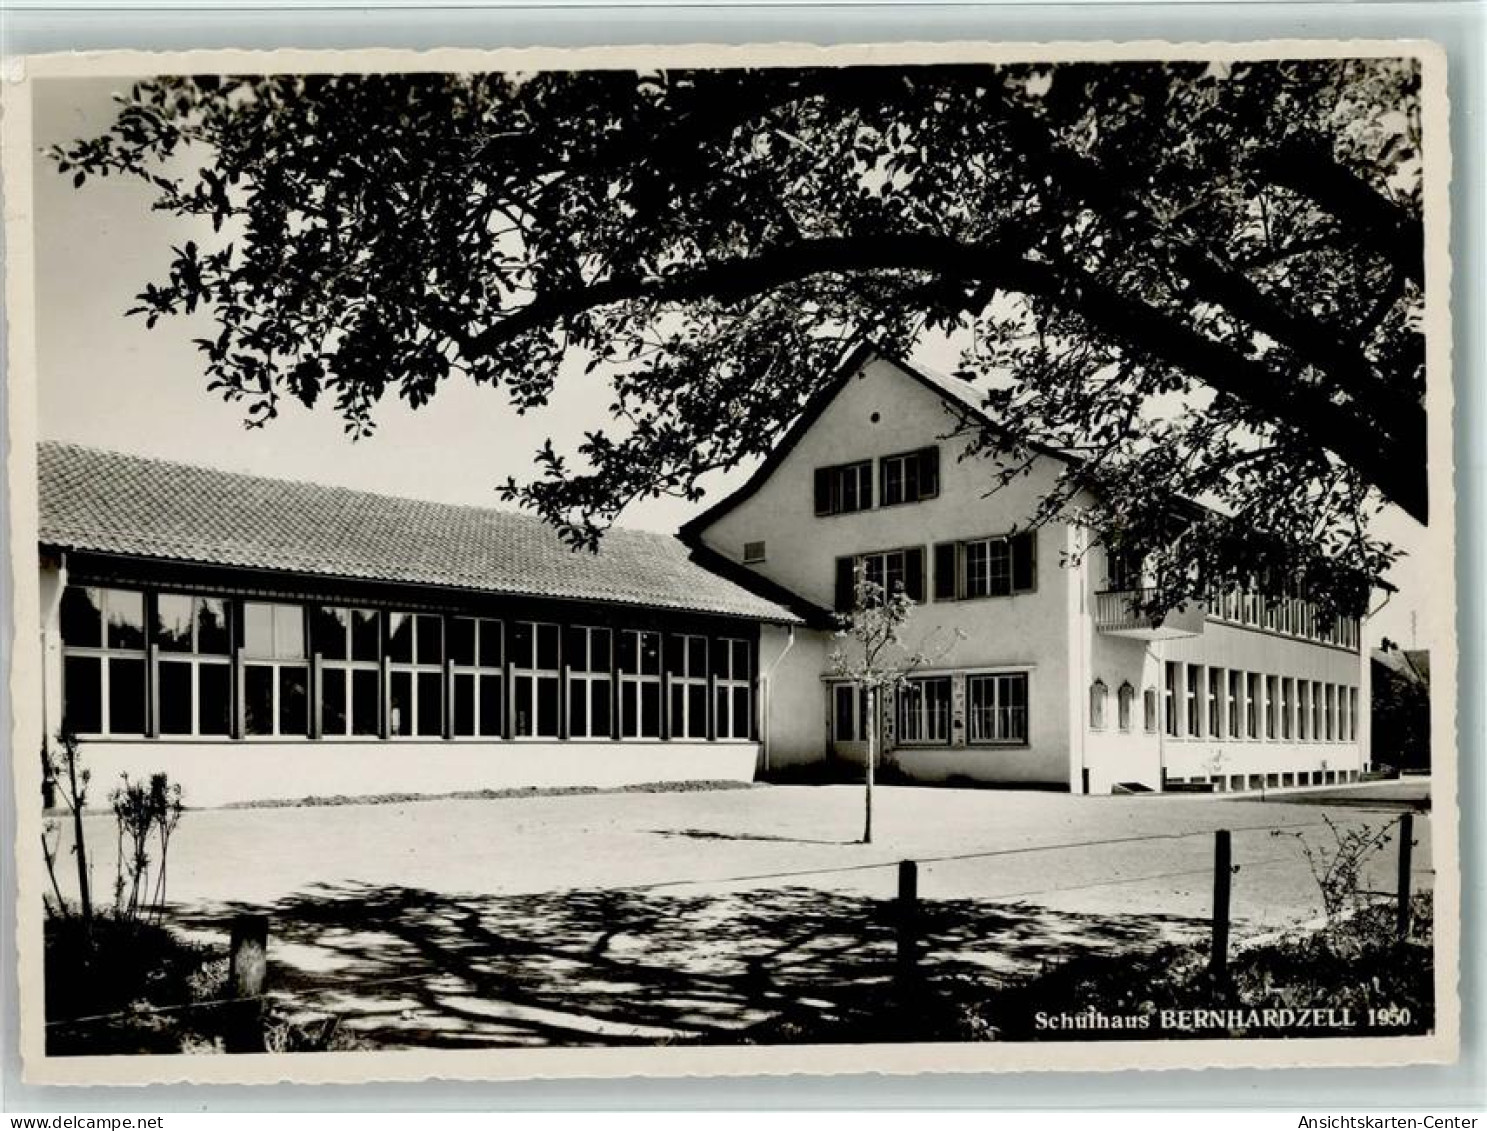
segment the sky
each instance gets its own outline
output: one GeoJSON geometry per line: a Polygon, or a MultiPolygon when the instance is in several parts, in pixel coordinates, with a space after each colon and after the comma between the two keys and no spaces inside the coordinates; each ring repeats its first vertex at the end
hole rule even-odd
{"type": "MultiPolygon", "coordinates": [[[[451,380],[424,408],[414,411],[393,398],[380,405],[375,436],[352,442],[332,408],[307,409],[292,400],[281,403],[280,417],[263,429],[246,429],[242,404],[230,404],[206,388],[201,358],[191,340],[211,331],[206,316],[165,318],[148,330],[142,318],[123,316],[144,284],[165,275],[172,245],[193,238],[210,243],[210,229],[150,211],[150,193],[133,182],[91,179],[78,190],[45,159],[37,159],[34,176],[40,436],[227,469],[457,503],[500,506],[495,488],[509,476],[526,477],[532,472],[532,455],[549,436],[560,450],[570,450],[584,431],[605,425],[609,400],[602,378],[575,370],[561,378],[548,407],[519,416],[497,391],[451,380]]],[[[1421,551],[1422,527],[1393,509],[1382,518],[1381,533],[1412,552],[1389,577],[1398,588],[1366,626],[1365,639],[1374,644],[1384,635],[1408,647],[1432,645],[1423,600],[1441,584],[1442,561],[1421,551]]],[[[34,140],[39,149],[99,133],[112,121],[114,93],[128,88],[126,80],[51,80],[35,83],[34,140]]],[[[624,512],[622,525],[668,532],[745,481],[752,464],[704,479],[707,496],[699,505],[675,499],[639,500],[624,512]]],[[[922,360],[943,370],[953,367],[955,357],[929,352],[922,360]]]]}

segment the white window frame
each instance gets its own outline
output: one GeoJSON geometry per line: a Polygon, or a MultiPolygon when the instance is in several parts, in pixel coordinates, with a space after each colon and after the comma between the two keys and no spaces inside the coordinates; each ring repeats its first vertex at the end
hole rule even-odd
{"type": "Polygon", "coordinates": [[[714,734],[718,741],[748,741],[752,733],[754,698],[752,671],[752,644],[747,638],[721,637],[716,640],[717,651],[711,658],[713,671],[714,734]],[[746,709],[741,720],[735,710],[735,692],[741,689],[745,692],[746,709]],[[719,662],[723,654],[727,655],[728,661],[725,675],[719,662]],[[743,675],[738,675],[740,656],[743,662],[742,667],[743,675]]]}
{"type": "Polygon", "coordinates": [[[709,729],[709,669],[711,662],[711,651],[709,639],[704,634],[670,633],[663,645],[668,648],[679,641],[682,671],[671,671],[669,654],[663,656],[663,666],[667,672],[668,701],[666,705],[668,715],[667,734],[671,739],[686,741],[706,741],[709,729]],[[691,716],[691,696],[689,692],[693,688],[700,688],[702,692],[701,734],[692,733],[694,720],[691,716]],[[692,672],[691,646],[694,641],[701,643],[703,650],[702,671],[692,672]]]}
{"type": "Polygon", "coordinates": [[[449,670],[450,685],[447,690],[449,717],[448,732],[452,739],[459,741],[499,741],[504,738],[506,723],[505,713],[508,707],[504,662],[505,656],[504,622],[498,618],[451,616],[446,624],[445,652],[450,655],[449,670]],[[481,683],[493,677],[497,682],[497,695],[502,714],[501,724],[494,734],[483,733],[481,683]],[[473,654],[471,663],[458,663],[453,658],[449,637],[454,624],[467,622],[471,624],[473,654]],[[472,734],[461,734],[458,729],[457,701],[459,681],[461,676],[469,678],[472,698],[471,706],[472,734]],[[493,629],[499,642],[497,646],[498,660],[494,665],[481,662],[483,635],[489,629],[493,629]]]}
{"type": "Polygon", "coordinates": [[[619,731],[622,741],[658,741],[665,735],[667,704],[665,700],[662,673],[664,669],[664,641],[660,632],[651,630],[625,629],[619,633],[617,663],[619,674],[619,731]],[[646,685],[655,685],[658,706],[656,720],[657,734],[644,734],[644,689],[646,685]],[[635,637],[636,672],[624,671],[622,658],[625,652],[624,641],[630,637],[635,637]],[[656,669],[653,673],[643,671],[646,637],[655,638],[656,669]],[[626,709],[634,710],[635,734],[626,734],[626,709]]]}
{"type": "Polygon", "coordinates": [[[949,746],[953,705],[953,692],[950,675],[913,677],[907,680],[898,688],[895,702],[896,718],[896,744],[905,747],[917,746],[934,747],[949,746]],[[929,684],[943,685],[945,692],[943,713],[930,710],[929,684]],[[906,725],[910,717],[923,725],[913,728],[906,725]],[[942,726],[935,725],[942,720],[942,726]]]}
{"type": "Polygon", "coordinates": [[[559,739],[564,726],[565,708],[562,692],[562,626],[554,622],[519,620],[513,622],[513,636],[504,643],[513,650],[506,655],[510,668],[510,682],[508,710],[510,714],[510,733],[516,741],[551,741],[559,739]],[[541,685],[546,680],[552,681],[557,689],[556,730],[552,733],[539,732],[541,685]],[[517,629],[523,626],[531,628],[531,667],[520,666],[514,652],[513,643],[517,629]],[[541,633],[545,629],[550,629],[556,635],[558,651],[557,666],[553,668],[542,667],[541,633]],[[529,684],[526,703],[521,702],[520,683],[525,677],[529,684]],[[521,711],[524,707],[528,714],[530,730],[523,732],[521,711]]]}
{"type": "MultiPolygon", "coordinates": [[[[1031,677],[1028,671],[973,672],[966,674],[965,705],[967,743],[977,747],[1026,747],[1030,740],[1030,707],[1031,677]],[[1021,703],[1008,705],[1005,701],[1007,688],[1014,685],[1021,686],[1021,703]],[[991,688],[991,702],[977,704],[978,695],[982,688],[991,688]],[[991,719],[992,736],[983,735],[984,719],[991,719]]],[[[953,712],[953,700],[950,707],[953,712]]]]}
{"type": "Polygon", "coordinates": [[[179,591],[161,591],[155,595],[155,621],[159,622],[159,600],[164,597],[189,599],[191,605],[190,650],[165,649],[157,645],[153,650],[153,675],[155,731],[158,737],[165,739],[201,738],[223,740],[231,738],[235,730],[233,714],[234,651],[233,600],[227,597],[179,591]],[[180,665],[189,667],[190,701],[189,708],[190,730],[165,732],[162,723],[164,713],[159,706],[163,689],[162,668],[166,665],[180,665]],[[227,669],[228,718],[226,731],[205,733],[201,730],[201,671],[207,667],[227,669]],[[224,625],[228,639],[226,653],[203,653],[198,651],[200,630],[198,601],[220,600],[224,625]]]}
{"type": "Polygon", "coordinates": [[[615,632],[606,626],[571,625],[566,628],[567,639],[571,640],[574,633],[582,634],[583,647],[582,668],[575,666],[573,657],[565,645],[563,658],[568,690],[562,704],[565,722],[565,733],[570,740],[581,741],[612,738],[617,723],[614,696],[614,669],[617,664],[615,632]],[[595,687],[601,687],[603,695],[609,704],[610,728],[602,732],[594,732],[593,703],[595,687]],[[610,667],[598,669],[593,667],[594,642],[597,634],[603,634],[608,640],[610,667]],[[574,726],[571,707],[574,688],[581,688],[586,708],[583,732],[579,733],[574,726]]]}
{"type": "MultiPolygon", "coordinates": [[[[150,728],[151,706],[149,700],[152,674],[149,670],[150,608],[146,593],[141,590],[80,584],[67,587],[88,591],[96,595],[93,600],[99,613],[99,636],[97,645],[81,645],[61,641],[63,681],[61,701],[65,721],[68,696],[66,671],[68,658],[90,658],[99,660],[98,688],[100,730],[95,732],[77,732],[78,738],[143,738],[150,728]],[[142,699],[138,710],[142,725],[139,731],[114,731],[111,717],[111,660],[140,661],[143,674],[142,699]],[[109,606],[115,593],[127,593],[138,597],[140,610],[140,633],[143,644],[137,649],[109,645],[109,606]]],[[[57,636],[61,639],[61,627],[59,623],[57,636]]]]}
{"type": "Polygon", "coordinates": [[[447,733],[448,721],[446,717],[450,688],[445,682],[444,654],[447,648],[446,627],[443,615],[391,609],[384,616],[387,660],[383,701],[386,705],[386,732],[389,738],[400,741],[428,741],[441,738],[447,733]],[[416,730],[423,702],[420,676],[436,675],[438,679],[438,698],[439,723],[435,733],[421,733],[416,730]],[[409,683],[409,731],[400,733],[394,723],[393,682],[395,675],[407,675],[409,683]],[[394,660],[391,655],[391,643],[396,618],[408,618],[410,625],[410,660],[394,660]],[[424,619],[437,622],[440,644],[438,656],[432,659],[422,655],[419,642],[421,623],[424,619]]]}
{"type": "Polygon", "coordinates": [[[251,600],[244,600],[242,604],[243,638],[241,650],[242,668],[241,679],[243,738],[249,741],[308,739],[313,729],[316,707],[309,652],[309,625],[305,607],[294,603],[251,600]],[[266,732],[250,732],[247,702],[248,672],[255,669],[271,671],[271,707],[272,729],[266,732]],[[303,672],[306,690],[306,725],[303,731],[284,731],[282,718],[283,708],[282,700],[283,674],[286,670],[303,672]],[[262,608],[270,610],[270,655],[255,654],[251,649],[247,624],[250,609],[262,608]],[[300,656],[281,654],[279,639],[279,612],[292,609],[300,621],[300,656]]]}
{"type": "Polygon", "coordinates": [[[371,741],[380,739],[386,724],[381,682],[384,626],[381,611],[367,606],[326,604],[319,607],[322,613],[345,613],[347,619],[342,627],[345,659],[325,658],[319,651],[320,644],[312,618],[312,637],[310,647],[319,658],[317,662],[319,671],[313,706],[316,729],[322,738],[351,741],[371,741]],[[356,685],[355,672],[372,672],[375,678],[368,684],[376,689],[378,700],[376,730],[370,733],[359,733],[354,730],[358,697],[356,685]],[[324,695],[324,675],[331,671],[343,673],[345,694],[344,729],[332,732],[325,729],[324,695]],[[378,648],[378,659],[353,659],[354,621],[357,614],[369,614],[374,618],[378,648]]]}

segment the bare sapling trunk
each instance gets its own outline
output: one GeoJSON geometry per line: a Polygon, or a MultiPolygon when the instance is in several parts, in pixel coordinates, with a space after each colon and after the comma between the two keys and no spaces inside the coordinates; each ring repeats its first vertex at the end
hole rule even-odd
{"type": "Polygon", "coordinates": [[[92,939],[92,908],[83,819],[83,799],[79,792],[77,742],[69,736],[62,739],[64,749],[74,829],[74,854],[77,870],[80,914],[84,927],[85,937],[92,939]]]}
{"type": "Polygon", "coordinates": [[[871,688],[868,693],[868,715],[865,781],[865,811],[864,830],[862,840],[863,844],[871,844],[873,837],[873,793],[878,729],[877,692],[876,688],[871,688]]]}

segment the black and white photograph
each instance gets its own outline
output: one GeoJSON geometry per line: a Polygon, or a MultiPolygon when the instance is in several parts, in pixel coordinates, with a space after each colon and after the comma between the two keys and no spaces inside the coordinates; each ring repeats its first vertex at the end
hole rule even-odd
{"type": "Polygon", "coordinates": [[[221,53],[34,58],[6,116],[14,743],[22,1024],[28,1081],[326,1080],[1445,1062],[1455,1057],[1458,1025],[1454,557],[1443,56],[1424,42],[677,49],[439,54],[221,53]]]}

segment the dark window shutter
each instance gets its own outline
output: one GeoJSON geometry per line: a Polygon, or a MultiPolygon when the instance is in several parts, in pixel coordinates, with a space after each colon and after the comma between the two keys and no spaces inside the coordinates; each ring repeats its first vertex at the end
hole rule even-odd
{"type": "Polygon", "coordinates": [[[925,599],[925,552],[923,547],[916,547],[905,551],[905,593],[915,602],[923,603],[925,599]]]}
{"type": "Polygon", "coordinates": [[[851,611],[854,605],[854,559],[850,557],[836,558],[835,595],[835,609],[844,612],[851,611]]]}
{"type": "Polygon", "coordinates": [[[938,447],[928,447],[919,452],[919,489],[918,498],[923,499],[933,498],[939,495],[940,455],[938,447]]]}
{"type": "Polygon", "coordinates": [[[955,600],[958,596],[956,574],[958,547],[957,543],[947,542],[934,545],[934,600],[939,601],[955,600]]]}
{"type": "Polygon", "coordinates": [[[1035,588],[1036,549],[1034,532],[1029,531],[1014,536],[1012,540],[1012,587],[1014,591],[1027,591],[1035,588]]]}
{"type": "Polygon", "coordinates": [[[814,474],[814,490],[815,512],[818,516],[832,513],[831,488],[832,471],[828,468],[817,468],[814,474]]]}

